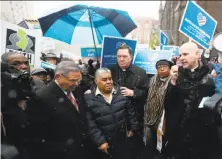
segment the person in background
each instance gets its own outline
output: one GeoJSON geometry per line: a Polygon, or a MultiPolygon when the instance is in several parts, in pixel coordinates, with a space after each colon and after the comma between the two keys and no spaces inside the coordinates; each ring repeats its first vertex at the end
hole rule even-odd
{"type": "Polygon", "coordinates": [[[33,87],[34,89],[32,90],[36,91],[40,89],[46,85],[47,83],[47,71],[45,69],[41,68],[34,68],[34,70],[33,68],[31,72],[32,82],[33,80],[32,84],[34,85],[33,87]]]}
{"type": "Polygon", "coordinates": [[[137,121],[134,108],[130,100],[126,97],[122,95],[119,86],[113,84],[113,82],[110,69],[105,68],[101,68],[96,71],[95,76],[95,81],[96,85],[91,88],[91,93],[85,94],[85,99],[87,106],[87,118],[88,132],[89,136],[94,143],[99,149],[94,157],[98,159],[107,159],[111,157],[115,159],[130,159],[130,151],[129,146],[127,141],[133,136],[138,129],[138,121],[137,121]]]}
{"type": "Polygon", "coordinates": [[[91,59],[89,59],[88,64],[88,74],[92,76],[94,76],[95,72],[96,69],[93,67],[93,60],[91,59]]]}
{"type": "MultiPolygon", "coordinates": [[[[64,55],[60,54],[60,58],[58,57],[57,56],[55,53],[49,52],[51,53],[44,54],[46,53],[42,53],[42,57],[40,59],[48,63],[53,65],[57,65],[63,58],[63,56],[64,55]]],[[[45,68],[45,69],[47,72],[47,83],[51,82],[54,77],[54,70],[50,68],[45,68]]]]}
{"type": "Polygon", "coordinates": [[[51,64],[56,65],[59,63],[59,59],[55,53],[46,53],[48,54],[43,54],[43,57],[42,55],[41,60],[45,61],[46,62],[51,64]]]}
{"type": "Polygon", "coordinates": [[[78,60],[78,65],[82,65],[83,63],[81,59],[78,60]]]}

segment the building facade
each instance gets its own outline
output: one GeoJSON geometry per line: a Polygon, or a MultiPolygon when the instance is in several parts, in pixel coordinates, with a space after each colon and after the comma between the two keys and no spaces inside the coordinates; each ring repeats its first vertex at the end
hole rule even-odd
{"type": "Polygon", "coordinates": [[[151,19],[153,18],[143,17],[137,17],[133,18],[133,19],[137,26],[137,28],[131,32],[131,38],[135,40],[137,40],[138,43],[143,44],[148,44],[150,43],[150,39],[152,34],[152,29],[158,25],[159,25],[159,21],[157,20],[151,19]]]}
{"type": "MultiPolygon", "coordinates": [[[[190,39],[178,31],[179,27],[186,5],[187,1],[166,1],[165,5],[163,8],[162,3],[160,4],[159,13],[160,25],[160,29],[162,30],[168,35],[169,39],[169,44],[172,45],[180,45],[184,42],[188,41],[190,39]]],[[[198,5],[199,5],[215,19],[218,23],[217,22],[217,27],[215,33],[216,34],[220,32],[222,32],[222,17],[221,15],[222,1],[196,1],[198,5]]]]}
{"type": "Polygon", "coordinates": [[[1,1],[1,19],[9,22],[14,24],[18,24],[19,23],[25,19],[36,19],[36,17],[34,17],[33,3],[30,1],[1,1]]]}

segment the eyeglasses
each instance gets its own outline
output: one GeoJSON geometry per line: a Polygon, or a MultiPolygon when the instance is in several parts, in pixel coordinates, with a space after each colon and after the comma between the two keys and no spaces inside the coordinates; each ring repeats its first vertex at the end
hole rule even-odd
{"type": "Polygon", "coordinates": [[[76,83],[80,84],[81,83],[81,79],[77,80],[71,79],[73,80],[68,79],[65,75],[61,74],[64,78],[67,78],[65,79],[71,83],[76,83]]]}
{"type": "Polygon", "coordinates": [[[22,65],[22,64],[27,65],[29,65],[29,61],[26,61],[22,62],[16,62],[10,65],[12,65],[18,67],[22,65]]]}

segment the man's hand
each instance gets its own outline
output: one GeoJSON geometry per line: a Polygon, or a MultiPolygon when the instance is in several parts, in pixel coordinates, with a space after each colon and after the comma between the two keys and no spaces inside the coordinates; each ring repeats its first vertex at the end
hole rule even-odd
{"type": "Polygon", "coordinates": [[[124,96],[134,96],[134,91],[125,87],[120,87],[121,91],[121,94],[124,96]]]}
{"type": "Polygon", "coordinates": [[[23,110],[25,110],[25,100],[19,100],[18,102],[18,106],[23,110]]]}
{"type": "Polygon", "coordinates": [[[128,131],[128,132],[127,136],[130,137],[131,137],[135,134],[131,131],[128,131]]]}
{"type": "Polygon", "coordinates": [[[101,145],[97,148],[100,150],[106,153],[107,155],[108,153],[107,149],[109,148],[108,143],[105,143],[101,145]]]}
{"type": "Polygon", "coordinates": [[[178,76],[178,68],[180,68],[176,65],[175,65],[171,67],[170,76],[171,74],[171,83],[172,85],[176,85],[176,83],[178,76]]]}
{"type": "Polygon", "coordinates": [[[91,92],[91,90],[87,90],[87,92],[86,90],[84,94],[90,94],[91,92]]]}

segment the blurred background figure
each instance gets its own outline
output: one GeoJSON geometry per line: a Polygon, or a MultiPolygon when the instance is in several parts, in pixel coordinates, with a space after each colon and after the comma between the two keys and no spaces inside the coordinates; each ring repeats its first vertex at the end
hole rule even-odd
{"type": "Polygon", "coordinates": [[[42,60],[51,64],[56,65],[58,64],[61,59],[61,56],[59,59],[55,53],[46,53],[48,54],[42,53],[42,55],[41,60],[42,60]]]}
{"type": "Polygon", "coordinates": [[[47,71],[45,69],[41,68],[34,68],[33,70],[32,68],[31,74],[30,72],[32,79],[31,86],[33,83],[33,90],[36,91],[40,89],[46,85],[47,83],[47,71]]]}
{"type": "Polygon", "coordinates": [[[91,59],[89,59],[88,64],[88,74],[94,76],[96,68],[95,70],[95,67],[93,67],[93,60],[91,59]]]}
{"type": "Polygon", "coordinates": [[[46,84],[47,82],[47,71],[45,69],[41,68],[36,68],[32,69],[31,73],[31,77],[34,79],[38,79],[42,81],[46,84]]]}

